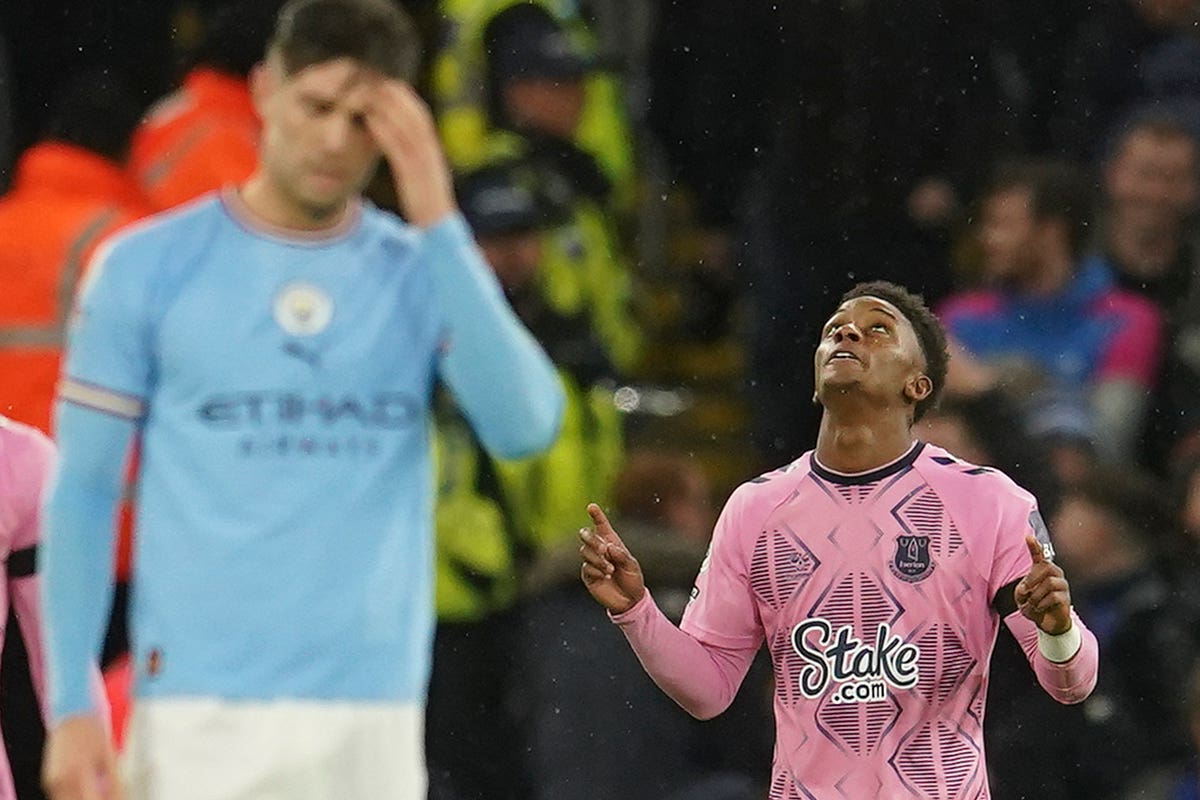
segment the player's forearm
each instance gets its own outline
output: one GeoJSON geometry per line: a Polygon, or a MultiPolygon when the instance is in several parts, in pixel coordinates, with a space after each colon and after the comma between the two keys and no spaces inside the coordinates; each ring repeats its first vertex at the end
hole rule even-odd
{"type": "Polygon", "coordinates": [[[60,456],[45,510],[45,533],[39,552],[51,721],[96,710],[91,682],[112,599],[114,518],[120,495],[126,454],[135,423],[63,402],[57,420],[60,456]]]}
{"type": "Polygon", "coordinates": [[[25,646],[32,685],[45,719],[48,713],[48,699],[45,688],[45,671],[44,648],[41,632],[42,626],[41,606],[39,597],[40,589],[40,579],[34,575],[9,580],[9,594],[13,611],[19,627],[25,646]]]}
{"type": "Polygon", "coordinates": [[[1055,657],[1066,659],[1059,661],[1049,659],[1039,646],[1038,627],[1019,612],[1014,612],[1005,617],[1005,623],[1023,649],[1042,687],[1058,702],[1066,704],[1079,703],[1088,697],[1096,684],[1099,654],[1097,639],[1072,609],[1072,623],[1080,635],[1079,649],[1072,655],[1064,653],[1055,657]]]}
{"type": "Polygon", "coordinates": [[[493,273],[484,262],[463,219],[455,214],[424,233],[424,243],[437,295],[446,316],[450,349],[443,360],[442,373],[484,444],[492,453],[508,459],[536,454],[550,445],[557,436],[565,401],[555,366],[510,308],[493,273]]]}
{"type": "Polygon", "coordinates": [[[702,720],[711,719],[724,711],[733,700],[757,649],[732,650],[706,645],[678,628],[666,618],[648,593],[630,611],[611,617],[621,628],[645,670],[660,688],[691,715],[702,720]]]}

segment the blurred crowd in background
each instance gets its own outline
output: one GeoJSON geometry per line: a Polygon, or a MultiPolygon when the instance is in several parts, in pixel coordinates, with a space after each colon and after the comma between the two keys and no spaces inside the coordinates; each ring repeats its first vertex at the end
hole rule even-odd
{"type": "MultiPolygon", "coordinates": [[[[426,729],[434,800],[747,800],[764,797],[772,744],[770,664],[755,666],[734,708],[715,722],[695,723],[657,690],[579,583],[575,537],[589,500],[609,506],[664,609],[680,616],[722,498],[739,482],[794,459],[815,443],[812,357],[819,329],[842,293],[860,280],[891,279],[923,294],[947,325],[954,351],[945,401],[920,425],[919,436],[971,461],[1000,468],[1038,496],[1079,610],[1101,642],[1100,685],[1082,706],[1061,707],[1042,694],[1017,647],[1002,632],[996,649],[986,722],[994,798],[1200,798],[1200,229],[1200,3],[1195,0],[963,0],[799,2],[684,0],[415,0],[406,4],[427,37],[420,89],[435,111],[463,211],[515,309],[559,366],[570,404],[559,442],[537,459],[501,462],[486,455],[446,393],[437,397],[438,630],[426,729]]],[[[247,81],[279,4],[268,0],[9,0],[0,9],[0,413],[51,431],[51,400],[73,293],[97,244],[127,224],[247,177],[254,169],[258,125],[247,81]]],[[[36,797],[37,716],[21,693],[20,637],[10,636],[2,674],[3,722],[24,796],[36,797]]],[[[125,594],[120,592],[105,655],[120,718],[125,594]]],[[[375,204],[396,207],[386,169],[367,190],[375,204]]],[[[127,530],[116,565],[123,580],[130,572],[127,530]]]]}

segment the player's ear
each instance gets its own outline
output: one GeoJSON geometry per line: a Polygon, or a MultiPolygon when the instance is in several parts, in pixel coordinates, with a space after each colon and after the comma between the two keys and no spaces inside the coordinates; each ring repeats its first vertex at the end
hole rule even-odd
{"type": "Polygon", "coordinates": [[[277,86],[278,76],[275,72],[275,66],[264,60],[254,65],[249,73],[248,81],[254,106],[260,118],[264,116],[266,102],[277,86]]]}
{"type": "Polygon", "coordinates": [[[904,392],[905,396],[910,402],[917,403],[929,397],[933,391],[933,384],[931,379],[923,373],[919,373],[911,378],[905,385],[904,392]]]}

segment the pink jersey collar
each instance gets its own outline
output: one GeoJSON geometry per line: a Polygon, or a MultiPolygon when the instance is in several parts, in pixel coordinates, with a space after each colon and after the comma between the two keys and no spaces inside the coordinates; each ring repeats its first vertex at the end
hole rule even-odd
{"type": "Polygon", "coordinates": [[[874,483],[911,467],[925,447],[925,443],[918,440],[913,445],[906,453],[899,458],[887,464],[864,472],[854,473],[843,473],[832,470],[820,464],[815,455],[815,450],[810,456],[810,465],[812,472],[825,481],[845,485],[859,485],[874,483]]]}

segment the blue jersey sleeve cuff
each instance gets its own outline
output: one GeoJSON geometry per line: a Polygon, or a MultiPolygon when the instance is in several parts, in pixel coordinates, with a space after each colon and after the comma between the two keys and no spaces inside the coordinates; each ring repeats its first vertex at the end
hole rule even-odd
{"type": "MultiPolygon", "coordinates": [[[[70,717],[92,714],[96,712],[95,703],[90,687],[85,683],[81,686],[60,686],[55,689],[49,705],[51,723],[56,724],[70,717]]],[[[88,674],[85,669],[84,675],[88,674]]]]}
{"type": "Polygon", "coordinates": [[[449,215],[435,225],[427,229],[424,233],[425,246],[431,250],[448,251],[461,246],[473,246],[474,238],[470,228],[465,219],[460,213],[455,212],[449,215]]]}

